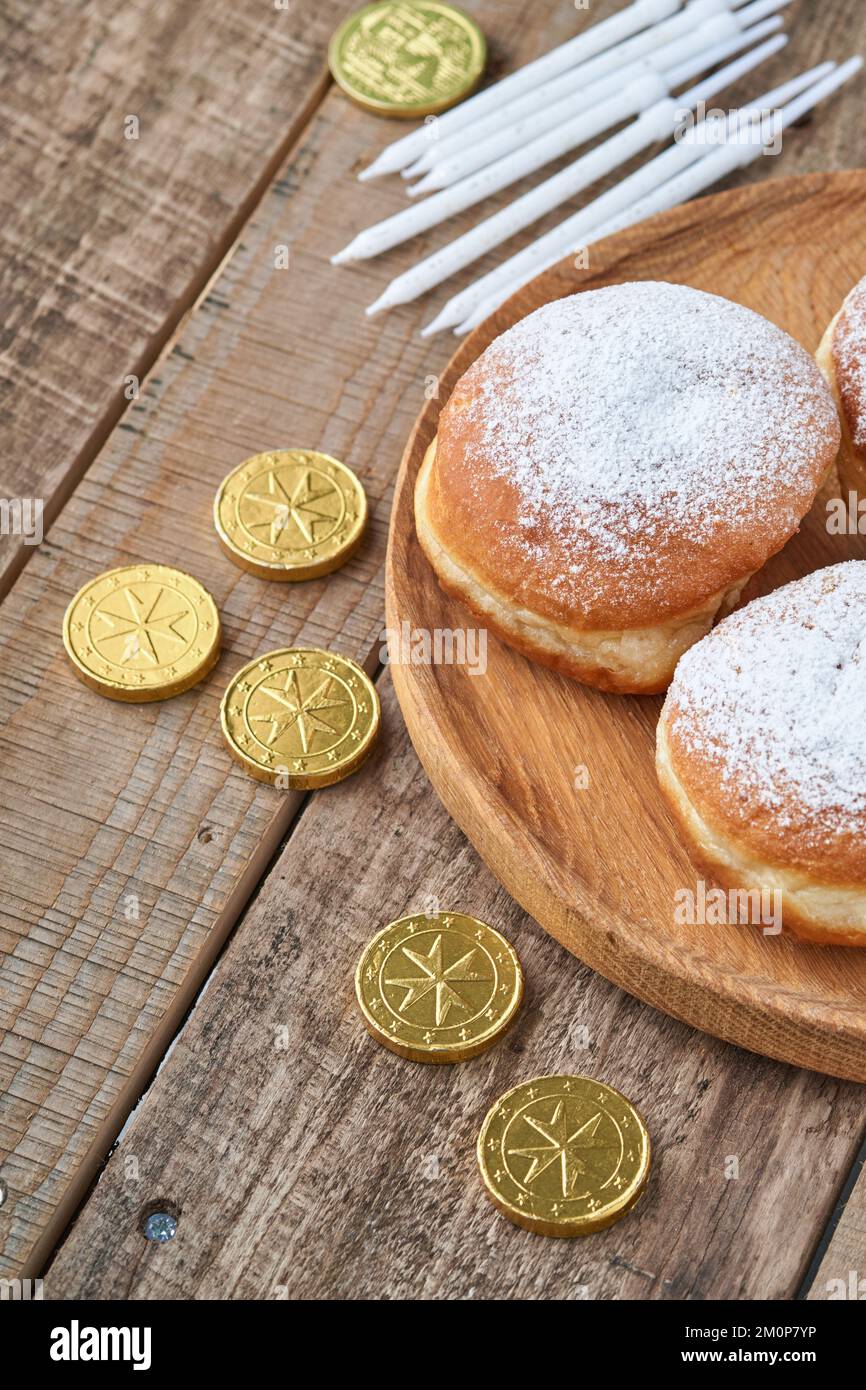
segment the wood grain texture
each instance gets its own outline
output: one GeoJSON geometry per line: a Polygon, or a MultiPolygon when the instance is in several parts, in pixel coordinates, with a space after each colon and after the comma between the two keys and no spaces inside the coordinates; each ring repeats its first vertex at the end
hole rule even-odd
{"type": "Polygon", "coordinates": [[[792,1296],[857,1145],[862,1118],[860,1088],[768,1062],[704,1036],[634,1001],[577,962],[522,913],[485,870],[430,790],[405,734],[387,676],[380,680],[386,734],[375,758],[356,778],[311,799],[159,1075],[139,1107],[46,1277],[46,1298],[436,1299],[781,1298],[792,1296]],[[583,1071],[621,1088],[643,1111],[652,1135],[654,1163],[647,1194],[620,1224],[586,1239],[552,1241],[512,1227],[488,1202],[476,1173],[474,1143],[484,1115],[498,1094],[530,1076],[561,1070],[583,1071]],[[514,1026],[498,1046],[463,1066],[435,1067],[408,1062],[381,1048],[366,1032],[354,1002],[353,969],[365,943],[382,924],[405,913],[458,907],[491,922],[512,940],[526,969],[527,995],[514,1026]],[[178,1236],[163,1248],[145,1242],[138,1227],[141,1211],[159,1201],[180,1209],[178,1236]]]}
{"type": "Polygon", "coordinates": [[[866,1147],[861,1152],[841,1196],[838,1218],[806,1294],[806,1298],[811,1301],[866,1300],[866,1166],[866,1147]]]}
{"type": "MultiPolygon", "coordinates": [[[[143,377],[182,315],[210,277],[325,89],[327,37],[347,8],[341,0],[278,6],[258,0],[135,0],[5,1],[0,8],[0,120],[4,129],[0,224],[0,497],[41,497],[52,519],[125,407],[125,377],[143,377]],[[124,137],[130,115],[139,121],[137,139],[124,137]]],[[[30,553],[19,537],[0,537],[0,594],[30,553]]]]}
{"type": "MultiPolygon", "coordinates": [[[[0,872],[4,886],[0,933],[0,1088],[0,1162],[12,1196],[0,1213],[3,1272],[38,1272],[298,808],[228,767],[213,721],[223,681],[249,654],[281,641],[312,640],[370,660],[378,645],[387,508],[401,448],[425,390],[446,361],[450,342],[419,343],[414,333],[433,311],[425,300],[369,325],[361,313],[395,274],[475,221],[471,214],[383,258],[338,275],[326,258],[361,227],[405,205],[399,180],[358,188],[350,174],[374,156],[393,130],[330,92],[248,225],[219,277],[184,324],[0,612],[0,712],[5,722],[0,779],[0,872]],[[226,619],[227,653],[208,685],[162,707],[120,713],[76,685],[59,652],[59,626],[66,601],[82,579],[105,565],[154,556],[186,565],[212,588],[226,619]],[[350,567],[326,582],[277,592],[232,569],[211,540],[209,514],[212,487],[229,467],[256,449],[298,442],[325,447],[359,469],[374,503],[371,534],[350,567]],[[274,245],[291,244],[292,271],[273,270],[274,245]],[[139,896],[139,920],[123,916],[128,893],[139,896]]],[[[787,1242],[777,1209],[816,1239],[853,1148],[850,1090],[733,1052],[660,1018],[588,974],[544,935],[525,928],[573,989],[538,997],[536,1013],[555,1033],[567,1030],[585,990],[604,990],[612,1035],[662,1027],[656,1064],[667,1066],[664,1096],[691,1077],[699,1110],[703,1090],[696,1069],[707,1055],[718,1057],[708,1134],[743,1112],[751,1088],[763,1088],[753,1118],[737,1133],[765,1164],[760,1201],[741,1207],[743,1188],[728,1184],[707,1213],[733,1202],[732,1217],[703,1266],[704,1288],[733,1286],[736,1270],[719,1271],[733,1236],[771,1288],[788,1285],[796,1260],[782,1250],[783,1276],[777,1281],[763,1235],[787,1242]],[[822,1136],[821,1150],[805,1145],[820,1181],[799,1167],[800,1120],[822,1136]],[[780,1117],[765,1134],[768,1107],[780,1117]]],[[[249,1072],[219,1071],[228,1046],[211,1032],[209,1119],[217,1162],[229,1157],[256,1224],[268,1194],[257,1192],[252,1155],[257,1132],[258,1053],[249,1072]],[[252,1121],[225,1147],[221,1104],[252,1121]]],[[[575,32],[575,11],[552,0],[467,3],[492,40],[493,72],[534,56],[575,32]]],[[[855,94],[845,94],[806,129],[790,132],[783,160],[761,161],[748,178],[856,162],[862,139],[855,94]]],[[[408,802],[419,849],[459,862],[455,889],[494,915],[514,912],[449,824],[428,785],[414,772],[408,802]]],[[[741,88],[747,97],[866,31],[866,11],[853,0],[823,5],[827,29],[806,0],[796,0],[793,45],[741,88]]],[[[401,1253],[407,1222],[428,1252],[437,1246],[436,1228],[399,1210],[392,1220],[384,1191],[375,1209],[381,1240],[341,1188],[341,1254],[386,1279],[389,1251],[401,1253]]],[[[402,1133],[423,1137],[426,1122],[413,1086],[389,1097],[386,1137],[376,1128],[377,1102],[361,1135],[378,1171],[402,1173],[402,1133]]],[[[401,785],[380,761],[366,771],[365,813],[373,845],[397,813],[401,785]]],[[[263,988],[244,978],[235,992],[263,1019],[270,967],[299,946],[278,906],[274,939],[261,941],[263,988]]],[[[313,1099],[331,1085],[350,1097],[356,1084],[341,1053],[316,1055],[314,1040],[298,1036],[313,1099]]],[[[335,871],[361,892],[370,922],[389,907],[367,837],[365,858],[337,858],[335,871]]],[[[115,1203],[106,1201],[91,1229],[93,1271],[113,1269],[115,1203]]],[[[209,1236],[211,1255],[233,1249],[212,1188],[209,1236]]],[[[614,1252],[603,1266],[639,1295],[652,1267],[629,1273],[614,1252]]],[[[338,1150],[318,1129],[307,1140],[317,1174],[338,1150]]],[[[179,1092],[180,1108],[164,1121],[192,1135],[196,1100],[179,1092]]],[[[532,1288],[544,1290],[551,1243],[538,1241],[532,1288]]],[[[304,1125],[279,1100],[276,1145],[304,1125]]],[[[293,1000],[304,1028],[317,1002],[305,990],[293,1000]]],[[[486,1228],[482,1249],[489,1288],[498,1276],[486,1228]]],[[[344,893],[337,893],[327,931],[338,936],[344,893]]],[[[460,1212],[464,1184],[461,1170],[446,1203],[460,1212]]],[[[679,1287],[701,1295],[684,1257],[679,1287]]],[[[200,1175],[208,1152],[199,1148],[184,1159],[200,1175]]],[[[146,17],[137,10],[139,28],[127,44],[147,43],[146,17]]],[[[322,1243],[318,1257],[339,1281],[328,1243],[322,1243]]],[[[424,1266],[419,1258],[405,1277],[420,1288],[424,1266]]],[[[598,0],[592,19],[617,9],[616,0],[598,0]]],[[[504,249],[509,252],[558,218],[554,216],[504,249]]],[[[295,9],[306,23],[316,4],[302,0],[295,9]]],[[[62,1287],[79,1291],[69,1262],[62,1287]]],[[[115,194],[108,186],[101,205],[107,216],[115,194]]],[[[629,1081],[617,1062],[606,1076],[629,1081]]],[[[104,1281],[107,1297],[126,1285],[104,1281]]],[[[157,1297],[167,1287],[156,1265],[157,1297]]],[[[267,1277],[282,1260],[271,1251],[267,1277]]],[[[260,1287],[253,1267],[245,1287],[260,1287]]]]}
{"type": "MultiPolygon", "coordinates": [[[[518,901],[579,957],[638,996],[709,1032],[774,1057],[861,1081],[866,1079],[866,952],[806,945],[755,930],[676,925],[677,895],[704,877],[691,864],[655,785],[654,727],[663,698],[609,697],[528,661],[491,637],[484,676],[457,665],[397,665],[394,679],[410,733],[436,789],[479,852],[518,901]],[[587,768],[588,788],[575,784],[575,768],[587,768]]],[[[588,272],[564,262],[517,293],[459,349],[444,377],[441,398],[494,337],[542,304],[568,293],[634,279],[669,280],[720,293],[764,314],[814,352],[826,325],[866,264],[862,214],[866,193],[866,172],[809,176],[705,198],[593,246],[588,272]]],[[[394,505],[386,590],[388,626],[430,632],[475,627],[475,620],[443,593],[416,539],[413,509],[414,481],[437,424],[439,400],[425,405],[404,456],[394,505]]],[[[817,500],[799,535],[747,586],[743,601],[828,564],[866,555],[866,540],[827,534],[826,497],[836,491],[835,481],[817,500]]]]}
{"type": "MultiPolygon", "coordinates": [[[[368,276],[335,272],[327,257],[356,230],[360,194],[351,172],[382,140],[383,124],[331,90],[221,271],[169,347],[0,608],[0,883],[0,1165],[11,1195],[0,1211],[3,1273],[39,1267],[71,1214],[290,823],[298,802],[246,778],[223,750],[217,719],[219,698],[230,675],[257,652],[297,641],[328,646],[375,666],[383,615],[382,574],[392,484],[406,435],[446,349],[417,339],[420,309],[374,326],[362,317],[370,295],[368,276]],[[221,608],[224,656],[205,684],[163,705],[127,707],[100,699],[77,682],[63,654],[60,635],[64,606],[85,579],[112,565],[147,559],[181,565],[207,586],[221,608]],[[369,534],[346,568],[327,579],[297,586],[270,585],[236,569],[218,548],[211,520],[212,495],[224,474],[249,454],[283,445],[314,446],[343,459],[361,475],[372,507],[369,534]],[[275,269],[274,247],[289,242],[290,269],[275,269]]],[[[508,40],[514,60],[537,52],[541,11],[528,0],[475,11],[508,40]]],[[[550,3],[545,41],[562,40],[573,30],[573,15],[550,3]]],[[[371,218],[406,198],[400,187],[365,191],[371,218]]]]}

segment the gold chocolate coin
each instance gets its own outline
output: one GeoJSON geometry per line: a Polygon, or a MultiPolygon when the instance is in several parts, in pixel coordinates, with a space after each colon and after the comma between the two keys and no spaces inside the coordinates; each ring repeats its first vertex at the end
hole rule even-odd
{"type": "Polygon", "coordinates": [[[383,115],[406,118],[419,117],[443,111],[466,97],[479,82],[486,62],[486,41],[478,25],[464,12],[438,0],[380,0],[351,14],[334,33],[329,48],[329,66],[335,81],[351,99],[364,108],[383,115]]]}
{"type": "Polygon", "coordinates": [[[244,666],[231,681],[221,703],[221,727],[230,752],[253,777],[289,789],[315,789],[341,781],[359,768],[372,750],[379,727],[380,707],[376,688],[363,670],[349,659],[321,649],[294,648],[271,651],[244,666]]]}
{"type": "Polygon", "coordinates": [[[422,1062],[449,1063],[464,1061],[488,1049],[507,1029],[517,1013],[523,995],[523,974],[519,959],[506,939],[487,924],[458,912],[402,917],[379,932],[366,947],[356,968],[356,994],[365,1025],[378,1041],[403,1057],[422,1062]]]}
{"type": "Polygon", "coordinates": [[[236,564],[262,578],[283,581],[307,580],[328,574],[343,564],[356,550],[366,525],[367,509],[365,493],[356,475],[340,461],[322,453],[301,448],[257,454],[239,465],[222,482],[214,500],[214,522],[221,547],[236,564]]]}
{"type": "Polygon", "coordinates": [[[199,582],[184,572],[161,564],[139,564],[108,570],[82,587],[69,604],[63,622],[63,643],[80,679],[103,696],[121,701],[146,702],[168,698],[191,688],[210,671],[219,658],[221,635],[219,614],[214,600],[199,582]]]}
{"type": "Polygon", "coordinates": [[[566,1237],[593,1233],[615,1222],[636,1203],[647,1182],[650,1165],[650,1139],[642,1117],[629,1101],[613,1088],[583,1075],[554,1075],[523,1082],[502,1096],[487,1113],[478,1139],[477,1154],[483,1182],[494,1205],[514,1223],[541,1234],[566,1237]]]}

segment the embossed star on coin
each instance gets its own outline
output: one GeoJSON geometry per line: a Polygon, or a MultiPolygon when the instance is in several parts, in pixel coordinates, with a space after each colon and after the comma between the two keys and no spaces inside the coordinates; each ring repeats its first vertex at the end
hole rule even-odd
{"type": "Polygon", "coordinates": [[[219,615],[213,599],[198,581],[182,571],[162,565],[134,565],[107,571],[87,583],[73,598],[64,617],[62,641],[80,679],[102,695],[122,701],[141,702],[160,700],[183,692],[202,679],[219,659],[221,634],[219,615]]]}
{"type": "Polygon", "coordinates": [[[336,783],[359,768],[371,752],[379,728],[380,708],[376,689],[364,671],[351,660],[320,649],[294,648],[269,652],[246,665],[230,682],[221,703],[221,726],[230,752],[253,776],[285,788],[311,789],[336,783]]]}
{"type": "Polygon", "coordinates": [[[408,1059],[429,1062],[465,1061],[492,1046],[514,1019],[523,995],[523,974],[517,954],[503,936],[485,923],[459,913],[404,917],[378,932],[363,952],[356,969],[356,994],[365,1025],[382,1044],[408,1059]]]}
{"type": "Polygon", "coordinates": [[[458,7],[435,0],[378,0],[351,14],[336,31],[329,46],[329,64],[333,77],[346,94],[359,105],[382,115],[411,118],[443,111],[468,95],[479,82],[486,62],[486,40],[476,23],[458,7]]]}
{"type": "Polygon", "coordinates": [[[586,1235],[612,1224],[636,1203],[646,1185],[650,1164],[650,1141],[644,1122],[634,1107],[615,1089],[586,1077],[557,1075],[522,1083],[499,1099],[487,1114],[478,1139],[477,1152],[483,1183],[494,1204],[514,1222],[538,1233],[559,1236],[586,1235]]]}
{"type": "Polygon", "coordinates": [[[367,517],[366,495],[356,475],[341,462],[317,451],[294,449],[259,454],[243,462],[223,480],[214,500],[214,523],[221,546],[235,563],[262,578],[291,581],[311,579],[334,571],[353,554],[362,537],[367,517]]]}

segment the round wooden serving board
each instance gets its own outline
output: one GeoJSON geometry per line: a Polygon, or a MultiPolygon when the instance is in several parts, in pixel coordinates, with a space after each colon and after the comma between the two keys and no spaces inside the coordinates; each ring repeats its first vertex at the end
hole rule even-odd
{"type": "MultiPolygon", "coordinates": [[[[698,880],[658,790],[654,770],[654,731],[662,699],[604,695],[533,664],[490,636],[486,674],[472,675],[465,665],[392,663],[392,675],[412,740],[430,779],[452,816],[512,896],[568,949],[625,990],[702,1030],[772,1057],[842,1077],[866,1081],[866,950],[813,947],[748,926],[681,926],[673,920],[677,889],[695,888],[698,880]]],[[[775,180],[693,202],[593,245],[588,271],[565,260],[517,293],[463,343],[442,376],[439,399],[428,401],[413,430],[401,466],[393,509],[386,583],[388,627],[433,631],[477,626],[476,621],[442,592],[415,538],[412,497],[418,467],[436,430],[438,412],[457,379],[496,336],[543,303],[574,292],[630,280],[664,279],[726,296],[764,314],[814,352],[824,328],[853,284],[866,273],[866,171],[775,180]]],[[[826,501],[836,484],[816,502],[800,533],[748,588],[747,599],[833,562],[866,555],[866,537],[832,536],[826,529],[826,501]]]]}

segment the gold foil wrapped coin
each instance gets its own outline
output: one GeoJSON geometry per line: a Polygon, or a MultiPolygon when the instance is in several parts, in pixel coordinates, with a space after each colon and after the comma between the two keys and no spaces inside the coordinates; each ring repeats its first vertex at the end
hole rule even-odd
{"type": "Polygon", "coordinates": [[[487,924],[458,912],[404,917],[384,928],[368,943],[358,963],[355,980],[357,999],[366,1026],[378,1041],[403,1057],[422,1062],[449,1063],[465,1061],[489,1048],[509,1027],[519,1008],[523,993],[523,974],[519,959],[507,940],[487,924]]]}
{"type": "Polygon", "coordinates": [[[494,1205],[513,1222],[533,1232],[562,1237],[589,1234],[614,1223],[637,1202],[647,1182],[650,1166],[650,1140],[644,1121],[627,1099],[613,1088],[581,1075],[554,1075],[523,1082],[502,1096],[487,1113],[478,1139],[477,1154],[483,1182],[494,1205]]]}
{"type": "Polygon", "coordinates": [[[253,777],[289,789],[313,789],[339,782],[359,768],[372,751],[379,728],[380,706],[376,688],[363,670],[350,659],[316,648],[294,648],[271,651],[244,666],[231,681],[221,703],[221,727],[231,753],[253,777]]]}
{"type": "Polygon", "coordinates": [[[189,689],[207,674],[219,659],[221,635],[219,614],[214,600],[199,582],[184,572],[161,564],[140,564],[113,569],[101,574],[82,587],[67,608],[63,625],[63,643],[80,679],[100,694],[119,701],[146,702],[169,698],[189,689]]]}
{"type": "Polygon", "coordinates": [[[223,480],[214,500],[214,522],[221,547],[236,564],[261,578],[284,581],[301,581],[325,575],[338,568],[354,553],[362,537],[367,517],[366,497],[360,481],[348,467],[326,454],[302,448],[261,453],[244,461],[223,480]]]}
{"type": "Polygon", "coordinates": [[[335,81],[351,99],[364,108],[386,116],[410,118],[438,113],[464,99],[479,83],[486,61],[486,41],[478,25],[465,12],[438,0],[380,0],[351,14],[334,33],[329,48],[329,66],[335,81]]]}

